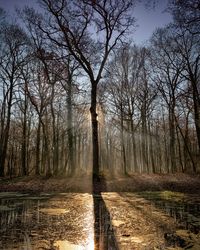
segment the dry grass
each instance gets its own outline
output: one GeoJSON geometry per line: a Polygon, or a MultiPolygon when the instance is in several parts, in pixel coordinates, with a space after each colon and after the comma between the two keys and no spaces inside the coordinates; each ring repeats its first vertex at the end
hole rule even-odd
{"type": "MultiPolygon", "coordinates": [[[[177,174],[136,174],[129,176],[124,177],[120,176],[116,177],[104,177],[103,183],[100,183],[100,191],[119,192],[153,191],[167,190],[183,192],[190,193],[200,193],[200,175],[191,175],[179,173],[177,174]]],[[[92,178],[88,176],[76,177],[72,178],[68,177],[56,177],[46,178],[39,176],[32,177],[27,177],[15,178],[11,180],[6,178],[0,180],[0,191],[10,191],[31,192],[35,193],[42,192],[85,192],[89,193],[92,192],[92,178]]]]}

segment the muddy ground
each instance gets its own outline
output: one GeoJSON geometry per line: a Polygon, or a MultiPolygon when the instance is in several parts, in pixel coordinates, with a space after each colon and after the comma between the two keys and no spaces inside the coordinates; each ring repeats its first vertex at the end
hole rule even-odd
{"type": "Polygon", "coordinates": [[[40,249],[53,250],[72,249],[93,250],[95,244],[97,249],[104,250],[108,249],[127,250],[166,250],[191,249],[196,250],[200,249],[200,175],[174,174],[161,175],[157,174],[136,174],[131,176],[103,177],[98,181],[93,182],[90,176],[46,178],[39,176],[35,177],[5,178],[0,179],[0,200],[1,204],[0,221],[0,249],[22,249],[22,245],[26,249],[40,249]]]}

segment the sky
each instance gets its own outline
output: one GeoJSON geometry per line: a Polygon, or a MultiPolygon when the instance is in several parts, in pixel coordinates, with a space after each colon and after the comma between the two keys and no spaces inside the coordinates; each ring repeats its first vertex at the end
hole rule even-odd
{"type": "Polygon", "coordinates": [[[155,8],[146,8],[143,2],[139,3],[135,8],[134,15],[137,20],[137,24],[138,26],[133,36],[134,41],[137,43],[141,44],[143,43],[150,38],[153,32],[156,28],[165,26],[167,24],[172,21],[172,16],[168,13],[165,11],[167,7],[167,0],[156,0],[157,4],[156,4],[155,8]]]}
{"type": "MultiPolygon", "coordinates": [[[[172,18],[170,14],[164,11],[167,5],[167,0],[157,0],[155,8],[145,8],[144,3],[143,5],[143,0],[140,0],[142,1],[136,5],[138,6],[136,6],[133,14],[137,21],[138,26],[135,31],[132,38],[136,44],[145,44],[145,43],[151,36],[153,32],[157,27],[161,27],[165,25],[170,22],[172,18]]],[[[18,7],[22,7],[25,5],[29,5],[33,6],[36,2],[38,0],[0,0],[0,7],[1,7],[5,10],[10,13],[10,16],[12,16],[16,6],[18,7]]]]}

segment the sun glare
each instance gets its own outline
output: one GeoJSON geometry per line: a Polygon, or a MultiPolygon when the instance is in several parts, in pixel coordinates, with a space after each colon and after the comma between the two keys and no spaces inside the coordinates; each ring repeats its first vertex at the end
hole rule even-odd
{"type": "Polygon", "coordinates": [[[85,250],[94,250],[94,237],[91,237],[88,245],[87,245],[85,250]]]}

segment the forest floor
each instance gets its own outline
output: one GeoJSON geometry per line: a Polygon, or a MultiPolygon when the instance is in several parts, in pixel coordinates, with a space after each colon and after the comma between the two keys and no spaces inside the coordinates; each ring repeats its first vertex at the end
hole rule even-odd
{"type": "Polygon", "coordinates": [[[0,179],[0,225],[4,225],[0,229],[0,249],[31,249],[36,250],[43,249],[50,250],[67,249],[94,250],[94,245],[99,244],[97,249],[137,250],[178,250],[185,249],[200,250],[200,175],[178,174],[136,174],[124,177],[104,177],[94,183],[93,188],[91,176],[83,176],[71,178],[67,177],[57,177],[45,178],[40,176],[34,177],[20,177],[11,179],[5,178],[0,179]]]}
{"type": "MultiPolygon", "coordinates": [[[[188,193],[196,193],[200,194],[200,175],[191,175],[180,173],[174,174],[136,174],[128,176],[108,177],[104,176],[104,182],[100,184],[102,192],[128,192],[151,191],[160,191],[165,190],[188,193]]],[[[72,192],[91,193],[93,189],[92,188],[92,178],[88,176],[73,177],[52,177],[48,178],[39,176],[29,176],[25,177],[19,177],[11,179],[9,178],[0,178],[0,192],[5,191],[12,192],[10,191],[29,192],[33,193],[46,192],[72,192]]],[[[97,184],[97,190],[98,188],[98,182],[97,184]]]]}

